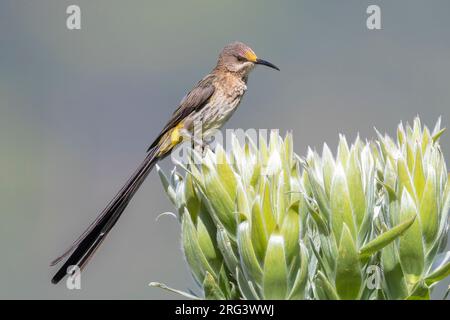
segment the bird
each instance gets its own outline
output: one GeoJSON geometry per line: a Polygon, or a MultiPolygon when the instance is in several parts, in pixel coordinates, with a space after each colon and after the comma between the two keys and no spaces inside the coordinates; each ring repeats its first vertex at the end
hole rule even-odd
{"type": "Polygon", "coordinates": [[[211,72],[198,82],[183,98],[169,120],[149,147],[145,158],[124,185],[98,216],[64,253],[50,263],[52,267],[69,256],[50,281],[56,285],[77,266],[81,272],[112,229],[137,191],[156,163],[169,155],[172,150],[187,138],[186,134],[193,134],[194,124],[200,122],[203,142],[228,120],[238,107],[247,89],[247,83],[249,74],[257,64],[280,70],[277,66],[265,60],[258,58],[253,50],[246,44],[236,41],[225,46],[220,53],[216,65],[211,72]]]}

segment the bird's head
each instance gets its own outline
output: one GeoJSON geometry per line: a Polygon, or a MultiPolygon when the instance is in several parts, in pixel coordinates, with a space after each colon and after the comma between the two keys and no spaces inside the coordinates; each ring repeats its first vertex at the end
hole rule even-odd
{"type": "Polygon", "coordinates": [[[274,69],[279,70],[279,68],[273,64],[265,60],[258,58],[252,49],[248,46],[241,42],[234,42],[224,47],[219,56],[217,67],[224,68],[229,71],[245,76],[253,69],[256,64],[264,65],[270,67],[274,69]]]}

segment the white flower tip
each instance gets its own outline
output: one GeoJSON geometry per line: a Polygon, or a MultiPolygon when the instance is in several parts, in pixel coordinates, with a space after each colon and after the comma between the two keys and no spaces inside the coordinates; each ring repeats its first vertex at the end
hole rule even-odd
{"type": "Polygon", "coordinates": [[[335,175],[336,176],[344,176],[345,174],[345,172],[342,164],[339,160],[336,166],[335,175]]]}
{"type": "Polygon", "coordinates": [[[266,172],[268,175],[272,175],[279,172],[280,171],[282,166],[281,159],[280,155],[278,151],[274,151],[270,156],[267,165],[266,172]]]}
{"type": "Polygon", "coordinates": [[[271,236],[269,241],[275,244],[284,245],[284,239],[282,235],[278,234],[275,234],[271,236]]]}

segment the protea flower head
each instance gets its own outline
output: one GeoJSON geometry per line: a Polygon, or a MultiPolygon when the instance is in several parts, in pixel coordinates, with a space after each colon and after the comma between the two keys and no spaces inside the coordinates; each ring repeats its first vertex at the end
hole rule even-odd
{"type": "MultiPolygon", "coordinates": [[[[376,185],[375,176],[375,160],[371,152],[371,145],[367,143],[363,144],[358,138],[349,149],[345,136],[341,136],[336,158],[334,158],[328,146],[324,145],[321,157],[310,149],[304,163],[305,171],[303,178],[303,184],[309,206],[309,217],[308,221],[310,246],[317,261],[317,266],[313,282],[314,295],[321,299],[355,299],[363,297],[368,298],[368,294],[365,290],[366,269],[369,265],[369,260],[376,251],[368,249],[373,232],[372,227],[373,218],[376,208],[375,189],[376,185]]],[[[383,241],[392,241],[391,237],[383,241]]]]}
{"type": "Polygon", "coordinates": [[[450,188],[445,160],[437,140],[445,130],[440,128],[440,119],[432,133],[427,127],[421,127],[420,120],[416,118],[413,125],[404,127],[400,124],[397,131],[397,140],[396,144],[387,135],[383,136],[378,133],[379,139],[379,155],[377,159],[377,170],[378,178],[382,187],[382,208],[380,217],[381,229],[417,217],[412,225],[399,240],[384,248],[381,255],[381,262],[384,270],[386,293],[388,298],[429,298],[431,288],[437,281],[441,280],[450,274],[449,252],[443,253],[447,244],[448,226],[448,211],[450,203],[450,188]]]}
{"type": "Polygon", "coordinates": [[[183,177],[174,170],[169,179],[158,169],[167,193],[178,210],[182,227],[182,239],[184,254],[196,281],[204,290],[205,298],[285,299],[304,298],[308,266],[308,251],[300,239],[301,221],[300,212],[305,204],[300,192],[300,169],[292,150],[292,137],[288,134],[283,141],[275,130],[271,133],[268,145],[261,136],[259,148],[249,138],[242,147],[235,136],[232,137],[232,151],[227,155],[221,146],[217,146],[215,152],[207,151],[204,157],[194,152],[188,163],[182,167],[188,173],[183,177]]]}
{"type": "Polygon", "coordinates": [[[186,260],[196,282],[202,290],[202,298],[219,299],[384,299],[429,298],[432,286],[450,273],[449,253],[444,253],[448,228],[448,210],[450,202],[450,190],[445,162],[437,140],[442,133],[439,122],[432,133],[416,119],[413,127],[399,125],[397,142],[378,133],[378,140],[363,142],[359,138],[350,146],[342,135],[335,158],[326,144],[321,155],[311,150],[304,159],[294,155],[290,133],[283,140],[275,130],[270,135],[269,144],[260,136],[258,146],[249,136],[242,145],[233,135],[230,152],[225,152],[220,145],[202,155],[192,150],[186,164],[179,163],[182,173],[174,169],[169,178],[158,168],[165,190],[177,209],[182,231],[182,246],[186,260]]]}

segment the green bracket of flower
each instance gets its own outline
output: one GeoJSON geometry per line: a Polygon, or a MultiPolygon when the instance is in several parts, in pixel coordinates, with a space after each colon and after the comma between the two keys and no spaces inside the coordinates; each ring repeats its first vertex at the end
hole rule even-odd
{"type": "Polygon", "coordinates": [[[233,136],[231,151],[227,154],[220,145],[202,155],[192,150],[187,165],[180,164],[181,174],[175,168],[169,177],[157,168],[166,192],[176,208],[181,226],[183,252],[197,285],[202,289],[202,296],[198,297],[157,283],[150,284],[185,295],[189,298],[226,299],[429,299],[433,286],[450,274],[450,252],[444,252],[448,234],[448,214],[450,202],[450,186],[445,162],[438,141],[444,130],[440,128],[440,120],[432,132],[416,118],[412,126],[399,124],[396,141],[377,132],[377,140],[363,142],[358,137],[350,147],[345,137],[341,136],[335,158],[325,143],[321,156],[310,148],[305,158],[298,157],[293,151],[292,137],[289,133],[283,140],[276,131],[271,132],[268,143],[260,136],[258,146],[248,137],[243,145],[233,136]]]}

